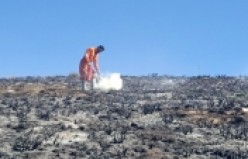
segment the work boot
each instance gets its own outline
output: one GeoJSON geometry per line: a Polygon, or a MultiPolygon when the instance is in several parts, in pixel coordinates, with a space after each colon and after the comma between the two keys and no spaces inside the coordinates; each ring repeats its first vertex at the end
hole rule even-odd
{"type": "Polygon", "coordinates": [[[82,81],[82,89],[83,91],[87,91],[88,89],[87,85],[87,81],[82,81]]]}
{"type": "Polygon", "coordinates": [[[96,86],[96,79],[92,79],[92,84],[91,82],[92,85],[91,86],[92,90],[94,90],[96,86]]]}

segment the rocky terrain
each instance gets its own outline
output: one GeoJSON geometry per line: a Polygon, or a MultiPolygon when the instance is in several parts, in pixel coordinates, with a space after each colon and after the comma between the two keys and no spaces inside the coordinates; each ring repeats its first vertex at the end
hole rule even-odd
{"type": "Polygon", "coordinates": [[[76,76],[57,76],[55,77],[33,77],[0,79],[0,158],[7,159],[30,159],[58,158],[65,159],[83,158],[90,159],[131,159],[135,158],[154,159],[179,159],[183,158],[202,159],[248,159],[248,126],[247,122],[248,116],[248,77],[233,77],[221,76],[211,77],[207,76],[185,77],[155,76],[123,76],[124,86],[122,90],[105,92],[96,91],[80,92],[80,82],[76,76]]]}

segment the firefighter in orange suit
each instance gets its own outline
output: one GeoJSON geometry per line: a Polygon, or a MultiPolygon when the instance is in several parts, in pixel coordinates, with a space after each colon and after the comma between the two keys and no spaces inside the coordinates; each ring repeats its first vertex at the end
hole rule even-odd
{"type": "MultiPolygon", "coordinates": [[[[86,51],[84,57],[81,59],[79,67],[80,79],[82,80],[83,86],[83,90],[87,90],[87,83],[94,80],[93,79],[96,72],[100,77],[99,64],[98,62],[99,54],[105,50],[104,46],[103,45],[99,45],[99,46],[86,49],[86,51]]],[[[92,82],[92,86],[93,88],[93,84],[92,82]]]]}

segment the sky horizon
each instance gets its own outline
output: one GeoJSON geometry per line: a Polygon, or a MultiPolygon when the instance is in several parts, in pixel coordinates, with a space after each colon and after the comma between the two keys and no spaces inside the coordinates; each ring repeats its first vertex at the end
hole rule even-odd
{"type": "Polygon", "coordinates": [[[214,76],[219,75],[236,76],[248,74],[248,63],[246,62],[248,58],[248,21],[248,1],[244,0],[239,0],[235,1],[229,0],[208,1],[200,0],[156,0],[152,1],[148,0],[107,0],[103,1],[97,0],[75,0],[71,1],[67,0],[27,0],[23,1],[15,0],[2,0],[0,3],[0,77],[46,76],[63,75],[67,75],[73,73],[78,73],[79,62],[88,47],[94,47],[100,44],[104,45],[106,49],[100,56],[100,68],[102,73],[112,73],[117,72],[123,75],[147,75],[153,73],[157,73],[161,75],[187,76],[208,75],[214,76]]]}

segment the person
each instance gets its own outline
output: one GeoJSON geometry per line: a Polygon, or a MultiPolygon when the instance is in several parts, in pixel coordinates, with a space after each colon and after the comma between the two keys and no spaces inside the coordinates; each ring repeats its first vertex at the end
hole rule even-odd
{"type": "Polygon", "coordinates": [[[83,57],[80,61],[79,69],[80,77],[81,81],[82,79],[83,88],[81,89],[86,90],[87,90],[87,86],[90,81],[91,81],[92,89],[94,86],[93,80],[95,77],[95,73],[97,73],[99,77],[100,76],[99,61],[98,62],[99,56],[99,54],[105,50],[104,46],[102,45],[100,45],[96,47],[93,47],[86,49],[85,53],[83,57]]]}

